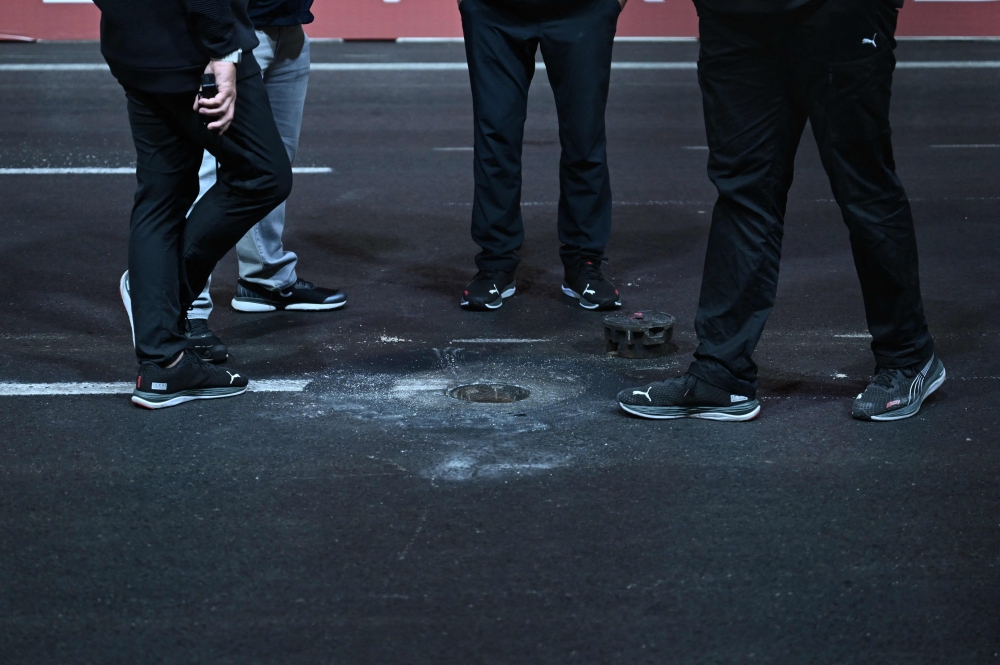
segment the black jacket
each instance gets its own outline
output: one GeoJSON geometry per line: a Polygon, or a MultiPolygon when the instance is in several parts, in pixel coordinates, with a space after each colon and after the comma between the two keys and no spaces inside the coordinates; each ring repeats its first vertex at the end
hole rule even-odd
{"type": "Polygon", "coordinates": [[[258,29],[269,27],[278,27],[310,24],[315,18],[310,10],[314,0],[250,0],[249,15],[254,25],[258,29]]]}
{"type": "Polygon", "coordinates": [[[247,0],[94,0],[101,11],[101,50],[114,75],[122,84],[153,93],[177,93],[198,91],[202,74],[210,59],[223,57],[237,50],[243,50],[243,61],[236,71],[240,79],[261,72],[251,52],[258,44],[253,25],[247,13],[247,0]]]}

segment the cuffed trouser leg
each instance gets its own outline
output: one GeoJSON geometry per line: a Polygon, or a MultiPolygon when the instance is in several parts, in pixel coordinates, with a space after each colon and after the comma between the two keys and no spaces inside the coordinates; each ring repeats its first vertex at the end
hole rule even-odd
{"type": "Polygon", "coordinates": [[[519,263],[518,251],[523,244],[524,232],[521,212],[522,158],[523,137],[529,87],[535,71],[534,58],[538,43],[538,26],[536,22],[520,20],[479,0],[463,0],[460,6],[473,101],[474,125],[474,174],[475,186],[471,228],[472,238],[483,250],[475,257],[479,270],[496,269],[513,272],[519,263]]]}
{"type": "Polygon", "coordinates": [[[586,7],[564,17],[542,22],[540,46],[554,94],[559,122],[559,132],[562,151],[560,163],[560,195],[558,213],[558,231],[561,244],[560,255],[565,265],[571,266],[586,258],[602,259],[610,236],[612,217],[612,196],[606,148],[605,114],[608,96],[613,44],[621,6],[618,0],[597,0],[586,7]]]}
{"type": "Polygon", "coordinates": [[[741,44],[722,26],[703,18],[699,71],[709,148],[709,175],[719,194],[713,215],[695,324],[699,345],[689,371],[703,380],[739,395],[756,396],[757,368],[752,356],[773,306],[777,287],[787,193],[792,183],[794,158],[805,123],[805,113],[792,94],[781,57],[760,45],[741,44]]]}
{"type": "Polygon", "coordinates": [[[142,361],[166,364],[187,346],[181,319],[203,289],[216,263],[248,229],[288,196],[291,188],[290,164],[274,124],[263,83],[258,75],[238,81],[235,120],[222,136],[208,130],[199,115],[192,110],[194,94],[156,95],[127,88],[130,121],[137,154],[137,195],[132,217],[129,251],[129,262],[137,356],[142,361]],[[203,149],[208,149],[221,163],[216,184],[198,201],[185,221],[185,214],[197,195],[197,176],[203,149]]]}

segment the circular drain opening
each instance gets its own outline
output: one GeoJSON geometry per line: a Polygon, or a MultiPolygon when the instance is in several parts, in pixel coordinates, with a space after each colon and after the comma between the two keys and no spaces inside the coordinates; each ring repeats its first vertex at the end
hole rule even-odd
{"type": "Polygon", "coordinates": [[[453,398],[465,401],[480,403],[510,403],[524,400],[530,396],[530,390],[519,386],[502,384],[470,384],[456,387],[449,390],[448,395],[453,398]]]}

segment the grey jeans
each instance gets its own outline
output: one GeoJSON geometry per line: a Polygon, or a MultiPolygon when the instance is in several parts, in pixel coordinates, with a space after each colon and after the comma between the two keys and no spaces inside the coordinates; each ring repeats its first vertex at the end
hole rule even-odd
{"type": "MultiPolygon", "coordinates": [[[[256,31],[260,43],[253,53],[260,65],[275,122],[289,158],[293,163],[297,151],[310,70],[310,51],[309,40],[301,26],[267,28],[256,31]]],[[[296,270],[297,256],[283,247],[282,236],[285,220],[285,203],[283,202],[241,238],[236,246],[240,278],[273,289],[283,289],[297,282],[296,270]]],[[[188,313],[188,317],[194,319],[207,319],[214,307],[209,291],[211,279],[188,313]]],[[[200,172],[200,197],[215,183],[216,159],[206,151],[200,172]]]]}

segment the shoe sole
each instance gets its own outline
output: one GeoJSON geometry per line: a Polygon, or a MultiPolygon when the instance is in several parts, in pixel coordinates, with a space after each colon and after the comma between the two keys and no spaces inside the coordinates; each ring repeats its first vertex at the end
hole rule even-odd
{"type": "Polygon", "coordinates": [[[564,285],[561,288],[563,294],[576,299],[579,301],[580,306],[588,310],[603,309],[613,309],[621,307],[622,302],[618,301],[612,304],[606,304],[594,303],[584,298],[585,297],[564,285]]]}
{"type": "Polygon", "coordinates": [[[649,419],[677,419],[688,418],[727,422],[749,421],[757,417],[760,412],[760,404],[755,400],[738,407],[699,407],[695,408],[677,407],[645,407],[634,405],[618,404],[622,409],[630,414],[649,419]]]}
{"type": "Polygon", "coordinates": [[[246,393],[248,386],[237,388],[213,388],[182,391],[168,395],[162,395],[135,390],[131,397],[131,401],[138,406],[153,410],[165,408],[196,400],[215,399],[231,397],[246,393]]]}
{"type": "Polygon", "coordinates": [[[934,380],[924,392],[918,401],[901,409],[884,414],[867,418],[866,420],[877,422],[890,422],[905,419],[916,415],[920,410],[925,399],[935,392],[944,382],[946,378],[946,371],[942,364],[940,376],[934,380]]]}
{"type": "Polygon", "coordinates": [[[476,306],[471,305],[469,301],[461,301],[460,306],[468,309],[482,311],[499,309],[503,304],[503,300],[513,296],[516,292],[516,287],[511,287],[500,294],[500,298],[492,303],[486,303],[481,306],[476,305],[476,306]]]}
{"type": "Polygon", "coordinates": [[[283,306],[270,304],[263,301],[255,300],[241,300],[235,297],[231,302],[231,306],[238,311],[248,313],[259,313],[277,311],[329,311],[341,308],[347,304],[347,301],[336,303],[323,304],[307,303],[301,303],[283,306]]]}
{"type": "Polygon", "coordinates": [[[133,345],[134,349],[136,345],[135,339],[134,324],[130,295],[126,295],[126,289],[125,285],[128,277],[128,271],[126,271],[120,280],[119,288],[121,298],[129,319],[130,328],[132,335],[133,345]]]}

